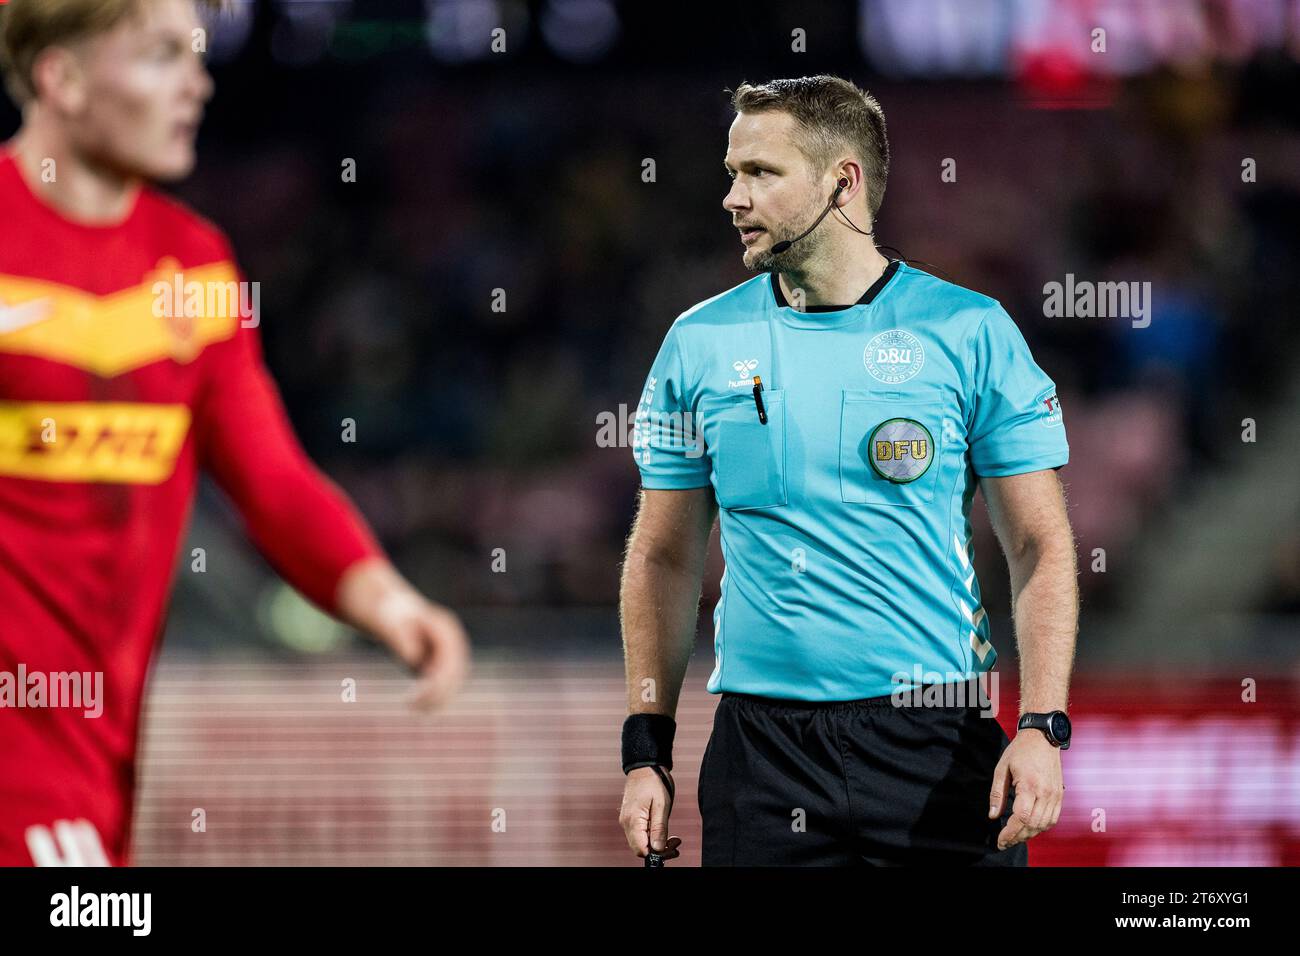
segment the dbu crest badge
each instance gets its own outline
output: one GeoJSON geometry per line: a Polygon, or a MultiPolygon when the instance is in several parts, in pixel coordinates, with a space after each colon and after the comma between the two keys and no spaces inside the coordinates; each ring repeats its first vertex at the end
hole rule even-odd
{"type": "Polygon", "coordinates": [[[871,376],[884,384],[895,385],[908,381],[920,372],[925,362],[925,352],[920,340],[909,332],[894,328],[874,336],[864,349],[863,359],[866,369],[871,376]]]}

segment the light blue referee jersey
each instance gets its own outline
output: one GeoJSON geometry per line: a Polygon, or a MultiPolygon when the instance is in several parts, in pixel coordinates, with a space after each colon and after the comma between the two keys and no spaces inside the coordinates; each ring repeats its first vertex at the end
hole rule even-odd
{"type": "Polygon", "coordinates": [[[802,700],[848,700],[892,694],[901,687],[965,680],[993,667],[996,656],[974,571],[969,515],[977,479],[1058,467],[1068,462],[1068,446],[1054,383],[1036,364],[1018,328],[997,301],[895,261],[856,305],[834,311],[799,311],[787,305],[774,273],[764,273],[687,310],[672,325],[653,364],[636,415],[633,445],[645,489],[713,488],[719,505],[725,571],[714,616],[716,664],[707,689],[802,700]],[[763,382],[764,425],[754,397],[754,375],[763,382]]]}

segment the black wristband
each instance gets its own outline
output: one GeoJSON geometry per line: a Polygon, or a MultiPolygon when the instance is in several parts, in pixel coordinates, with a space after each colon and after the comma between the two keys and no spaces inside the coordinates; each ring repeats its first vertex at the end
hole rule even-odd
{"type": "Polygon", "coordinates": [[[638,767],[657,766],[672,770],[672,748],[676,727],[675,719],[666,715],[649,713],[628,715],[622,729],[622,765],[625,774],[638,767]]]}

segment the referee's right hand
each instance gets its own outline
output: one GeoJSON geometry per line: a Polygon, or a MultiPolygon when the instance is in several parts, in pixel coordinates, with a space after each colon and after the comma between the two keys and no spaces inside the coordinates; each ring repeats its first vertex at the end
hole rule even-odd
{"type": "Polygon", "coordinates": [[[678,837],[666,837],[672,801],[667,789],[653,768],[641,767],[628,772],[619,819],[630,847],[638,857],[645,858],[652,849],[666,860],[678,858],[681,841],[678,837]]]}

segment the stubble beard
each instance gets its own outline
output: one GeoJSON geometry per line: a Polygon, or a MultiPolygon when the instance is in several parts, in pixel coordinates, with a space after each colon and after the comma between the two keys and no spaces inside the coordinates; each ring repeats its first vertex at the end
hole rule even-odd
{"type": "Polygon", "coordinates": [[[769,230],[771,242],[767,248],[752,254],[747,252],[743,260],[747,269],[753,272],[797,272],[817,255],[826,240],[823,228],[826,224],[825,220],[809,235],[795,242],[785,251],[777,255],[772,254],[771,249],[779,242],[796,237],[812,223],[822,211],[824,206],[804,214],[793,222],[783,222],[775,229],[769,230]]]}

